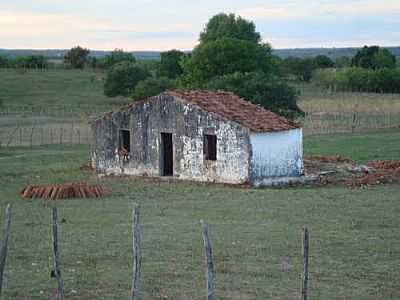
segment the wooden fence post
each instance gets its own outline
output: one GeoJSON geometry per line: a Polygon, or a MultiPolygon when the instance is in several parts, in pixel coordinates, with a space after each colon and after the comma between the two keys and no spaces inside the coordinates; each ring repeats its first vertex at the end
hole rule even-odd
{"type": "Polygon", "coordinates": [[[53,252],[54,268],[55,275],[58,284],[57,297],[58,300],[63,300],[64,298],[64,284],[61,271],[61,263],[58,244],[58,218],[57,207],[53,205],[52,212],[52,248],[53,252]]]}
{"type": "Polygon", "coordinates": [[[140,288],[141,264],[142,259],[141,248],[140,224],[140,206],[136,204],[135,205],[132,212],[132,223],[133,245],[132,243],[133,249],[133,274],[131,292],[131,300],[139,300],[140,288]]]}
{"type": "Polygon", "coordinates": [[[303,300],[307,300],[308,298],[308,274],[309,254],[309,233],[307,228],[304,229],[303,246],[303,273],[302,280],[303,278],[302,287],[302,295],[301,299],[303,300]]]}
{"type": "Polygon", "coordinates": [[[0,250],[0,299],[1,297],[3,282],[3,277],[6,260],[7,253],[7,249],[8,241],[10,233],[11,217],[11,206],[9,203],[6,208],[5,220],[3,230],[1,243],[0,250]]]}
{"type": "Polygon", "coordinates": [[[202,220],[200,220],[202,227],[203,245],[204,243],[205,259],[207,268],[206,273],[206,280],[207,298],[208,300],[212,300],[213,298],[213,276],[214,271],[212,255],[212,245],[209,236],[208,224],[202,220]]]}

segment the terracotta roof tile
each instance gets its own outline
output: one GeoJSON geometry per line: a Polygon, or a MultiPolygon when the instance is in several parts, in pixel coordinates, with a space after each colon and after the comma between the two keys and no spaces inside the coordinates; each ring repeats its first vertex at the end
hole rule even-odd
{"type": "Polygon", "coordinates": [[[166,94],[179,98],[196,105],[206,111],[214,113],[228,120],[236,122],[254,132],[266,132],[281,131],[300,128],[300,124],[289,120],[274,113],[266,110],[260,106],[254,104],[239,97],[232,93],[223,91],[192,90],[192,91],[175,90],[164,92],[166,94]]]}

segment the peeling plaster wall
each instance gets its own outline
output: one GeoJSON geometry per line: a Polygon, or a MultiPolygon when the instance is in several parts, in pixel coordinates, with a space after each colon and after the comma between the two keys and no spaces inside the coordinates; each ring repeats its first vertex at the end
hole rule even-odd
{"type": "Polygon", "coordinates": [[[161,153],[160,137],[162,132],[172,133],[173,145],[173,156],[174,176],[181,179],[216,182],[233,183],[243,183],[249,180],[250,150],[249,130],[234,122],[226,121],[214,114],[206,112],[184,100],[161,94],[150,101],[145,101],[123,111],[108,114],[92,123],[92,127],[95,138],[95,150],[92,157],[96,169],[109,174],[125,174],[143,176],[160,176],[160,161],[161,153]],[[203,134],[217,134],[217,161],[205,161],[203,153],[203,134]],[[131,129],[131,152],[127,160],[118,156],[118,135],[119,129],[131,129]]]}
{"type": "Polygon", "coordinates": [[[252,134],[250,136],[250,141],[252,149],[250,173],[250,180],[252,184],[257,185],[262,184],[263,179],[274,177],[294,177],[303,175],[303,158],[302,135],[302,129],[296,129],[292,130],[279,132],[252,134]]]}

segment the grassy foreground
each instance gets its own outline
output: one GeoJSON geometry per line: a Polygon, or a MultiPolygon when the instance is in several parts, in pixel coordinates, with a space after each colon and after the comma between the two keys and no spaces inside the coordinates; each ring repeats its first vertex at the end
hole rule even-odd
{"type": "MultiPolygon", "coordinates": [[[[143,273],[142,282],[142,299],[205,299],[201,231],[198,221],[203,218],[209,222],[214,253],[216,274],[215,283],[216,299],[298,299],[300,290],[301,254],[301,234],[303,226],[308,226],[311,232],[310,299],[400,299],[399,267],[400,261],[399,217],[400,211],[399,186],[392,185],[361,189],[350,189],[341,187],[319,188],[302,187],[283,189],[245,189],[200,185],[182,182],[155,182],[125,178],[99,179],[91,173],[79,170],[79,166],[87,160],[89,151],[87,146],[53,146],[49,147],[0,149],[0,216],[3,218],[5,203],[13,203],[14,216],[3,291],[4,299],[54,299],[56,280],[50,277],[51,268],[50,211],[51,202],[36,200],[27,201],[19,198],[18,192],[24,185],[82,180],[102,184],[109,195],[100,201],[91,199],[58,201],[60,218],[64,219],[61,225],[61,247],[67,299],[128,299],[132,264],[130,215],[133,201],[142,204],[143,273]]],[[[305,154],[339,154],[362,161],[373,159],[400,159],[400,140],[398,131],[365,135],[312,137],[305,140],[305,154]]]]}

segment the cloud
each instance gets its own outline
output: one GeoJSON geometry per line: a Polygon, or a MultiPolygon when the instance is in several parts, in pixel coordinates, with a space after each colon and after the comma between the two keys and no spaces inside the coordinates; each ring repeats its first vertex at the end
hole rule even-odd
{"type": "Polygon", "coordinates": [[[149,18],[149,23],[125,22],[118,22],[111,18],[106,18],[84,17],[78,14],[62,13],[37,13],[26,11],[8,10],[4,10],[0,12],[0,39],[3,47],[16,48],[52,48],[71,47],[77,44],[88,45],[92,48],[105,49],[123,48],[132,50],[151,49],[158,49],[162,50],[174,48],[190,49],[195,45],[196,41],[195,35],[192,34],[193,30],[192,24],[180,22],[165,24],[155,22],[149,18]]]}
{"type": "Polygon", "coordinates": [[[254,20],[296,20],[308,18],[335,16],[335,18],[361,16],[368,15],[379,16],[383,14],[400,14],[400,0],[385,0],[384,2],[376,0],[367,0],[365,1],[349,1],[342,3],[337,1],[323,2],[315,2],[293,3],[283,3],[278,6],[271,5],[271,7],[251,7],[231,10],[244,18],[254,20]]]}

